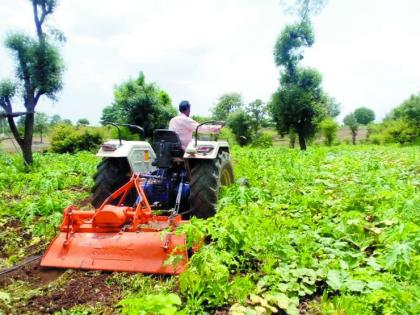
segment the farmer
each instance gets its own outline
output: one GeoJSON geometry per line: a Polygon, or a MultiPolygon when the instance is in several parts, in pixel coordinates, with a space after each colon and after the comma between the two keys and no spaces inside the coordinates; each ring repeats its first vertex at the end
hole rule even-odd
{"type": "MultiPolygon", "coordinates": [[[[169,130],[175,131],[178,135],[180,139],[183,151],[184,151],[192,139],[192,135],[199,123],[190,118],[190,114],[191,106],[189,102],[184,100],[179,105],[180,116],[179,115],[171,119],[169,123],[169,130]]],[[[219,132],[222,126],[210,125],[205,125],[200,128],[200,132],[209,133],[215,133],[219,132]]]]}

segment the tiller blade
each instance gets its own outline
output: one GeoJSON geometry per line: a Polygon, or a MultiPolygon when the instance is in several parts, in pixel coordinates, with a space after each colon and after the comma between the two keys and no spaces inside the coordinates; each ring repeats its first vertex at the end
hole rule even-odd
{"type": "Polygon", "coordinates": [[[162,216],[153,215],[150,206],[142,189],[140,175],[135,174],[128,183],[123,186],[106,199],[99,209],[92,211],[80,211],[74,205],[65,209],[63,221],[60,227],[60,233],[50,245],[41,261],[41,266],[50,267],[134,272],[160,274],[178,274],[184,271],[188,259],[185,235],[175,235],[175,229],[188,221],[182,221],[180,215],[162,216]],[[133,207],[122,206],[130,190],[136,190],[138,194],[137,201],[133,207]],[[119,199],[116,206],[110,204],[119,199]],[[171,264],[168,264],[170,258],[171,264]]]}

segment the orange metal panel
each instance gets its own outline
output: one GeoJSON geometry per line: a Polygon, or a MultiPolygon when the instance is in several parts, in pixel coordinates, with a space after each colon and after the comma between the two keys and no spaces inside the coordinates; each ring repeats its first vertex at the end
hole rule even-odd
{"type": "Polygon", "coordinates": [[[170,235],[169,247],[165,250],[166,237],[160,232],[122,232],[118,233],[76,233],[71,236],[67,245],[64,244],[66,240],[66,233],[60,233],[52,243],[48,249],[41,262],[41,266],[50,267],[98,270],[108,270],[113,271],[136,272],[155,274],[178,274],[184,271],[188,258],[186,248],[186,243],[185,236],[181,235],[170,235]],[[163,264],[169,257],[171,252],[181,256],[181,261],[176,269],[171,265],[163,267],[163,264]]]}

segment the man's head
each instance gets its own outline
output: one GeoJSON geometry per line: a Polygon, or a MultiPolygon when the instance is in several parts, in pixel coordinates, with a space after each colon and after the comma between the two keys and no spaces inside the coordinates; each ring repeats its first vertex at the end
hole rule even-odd
{"type": "Polygon", "coordinates": [[[185,100],[183,102],[182,100],[180,104],[179,105],[179,111],[189,117],[190,113],[190,110],[191,106],[189,102],[185,100]]]}

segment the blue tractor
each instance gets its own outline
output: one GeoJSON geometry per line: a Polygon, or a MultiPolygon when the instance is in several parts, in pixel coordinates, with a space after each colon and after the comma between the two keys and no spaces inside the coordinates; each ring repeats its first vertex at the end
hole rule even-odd
{"type": "Polygon", "coordinates": [[[230,158],[230,152],[228,143],[217,139],[209,140],[199,140],[200,127],[206,124],[217,124],[213,121],[200,124],[195,131],[195,137],[185,150],[182,149],[180,139],[175,132],[164,129],[154,130],[152,144],[145,141],[125,141],[121,139],[120,126],[124,126],[142,131],[141,127],[133,125],[110,123],[118,129],[119,139],[108,141],[102,145],[97,155],[103,159],[98,166],[94,179],[93,195],[91,203],[95,208],[99,208],[106,198],[117,189],[128,182],[133,173],[139,173],[143,179],[142,187],[153,210],[172,211],[182,214],[184,218],[195,216],[202,218],[206,218],[215,214],[220,187],[234,183],[233,167],[230,158]]]}

